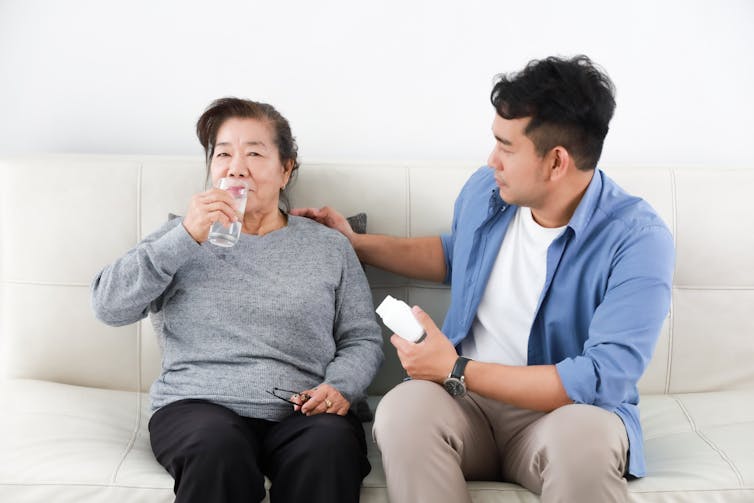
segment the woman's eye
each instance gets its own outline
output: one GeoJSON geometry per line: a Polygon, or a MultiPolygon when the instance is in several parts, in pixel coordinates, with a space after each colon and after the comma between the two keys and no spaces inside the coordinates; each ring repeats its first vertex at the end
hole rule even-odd
{"type": "Polygon", "coordinates": [[[216,154],[216,157],[225,157],[229,156],[229,154],[224,152],[221,152],[216,154]]]}
{"type": "Polygon", "coordinates": [[[250,152],[246,155],[253,157],[258,157],[260,154],[256,152],[250,152]]]}

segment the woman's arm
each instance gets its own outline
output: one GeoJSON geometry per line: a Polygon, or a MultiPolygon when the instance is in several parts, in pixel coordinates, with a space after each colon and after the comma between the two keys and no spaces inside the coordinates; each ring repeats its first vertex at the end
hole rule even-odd
{"type": "Polygon", "coordinates": [[[178,268],[200,248],[177,218],[167,223],[160,229],[146,238],[122,257],[104,268],[94,279],[91,286],[92,304],[96,317],[108,325],[121,326],[136,322],[147,316],[150,306],[167,288],[178,268]]]}
{"type": "Polygon", "coordinates": [[[361,397],[375,376],[383,360],[381,329],[376,322],[371,294],[366,277],[356,255],[351,247],[344,240],[342,250],[345,257],[345,263],[341,280],[336,292],[336,313],[333,330],[336,347],[335,356],[326,369],[325,384],[333,385],[350,402],[361,397]]]}

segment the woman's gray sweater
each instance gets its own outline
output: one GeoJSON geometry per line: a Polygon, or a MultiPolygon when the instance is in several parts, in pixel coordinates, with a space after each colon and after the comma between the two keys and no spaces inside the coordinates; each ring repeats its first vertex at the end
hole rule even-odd
{"type": "Polygon", "coordinates": [[[260,237],[243,233],[234,248],[221,248],[208,243],[198,245],[176,217],[98,274],[92,282],[92,303],[99,320],[117,326],[134,323],[150,314],[162,352],[162,373],[150,388],[153,410],[180,399],[197,398],[220,404],[246,417],[280,420],[291,412],[292,406],[264,392],[276,387],[300,392],[326,382],[339,390],[351,403],[361,398],[383,360],[381,331],[374,317],[372,298],[363,270],[348,240],[338,232],[305,218],[288,216],[288,226],[260,237]]]}

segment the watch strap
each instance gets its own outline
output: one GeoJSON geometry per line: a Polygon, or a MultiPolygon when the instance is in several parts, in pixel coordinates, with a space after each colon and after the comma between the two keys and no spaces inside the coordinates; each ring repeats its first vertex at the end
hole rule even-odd
{"type": "Polygon", "coordinates": [[[456,361],[449,377],[455,378],[459,379],[463,377],[467,363],[470,361],[467,357],[459,356],[456,361]]]}

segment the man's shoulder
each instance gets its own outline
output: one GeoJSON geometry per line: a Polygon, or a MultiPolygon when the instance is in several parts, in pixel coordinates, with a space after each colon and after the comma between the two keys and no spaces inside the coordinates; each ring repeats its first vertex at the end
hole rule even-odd
{"type": "Polygon", "coordinates": [[[629,193],[603,172],[601,172],[603,186],[597,208],[606,218],[620,223],[628,229],[637,230],[651,228],[669,230],[666,224],[649,202],[638,196],[629,193]]]}
{"type": "Polygon", "coordinates": [[[487,166],[481,166],[467,179],[460,192],[456,203],[461,204],[465,207],[471,206],[476,208],[480,205],[486,206],[489,202],[489,198],[498,191],[493,171],[487,166]]]}
{"type": "Polygon", "coordinates": [[[494,187],[495,183],[494,174],[491,168],[487,166],[481,166],[468,178],[464,186],[464,190],[477,190],[486,191],[494,187]]]}

